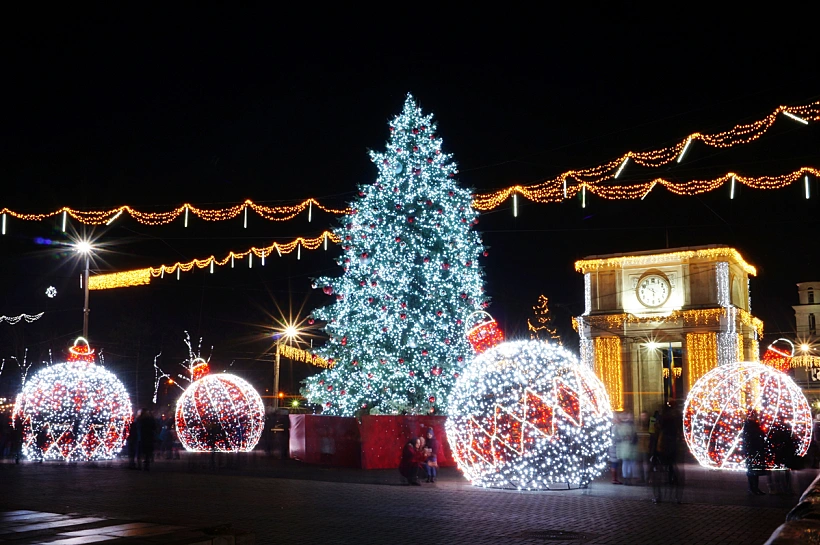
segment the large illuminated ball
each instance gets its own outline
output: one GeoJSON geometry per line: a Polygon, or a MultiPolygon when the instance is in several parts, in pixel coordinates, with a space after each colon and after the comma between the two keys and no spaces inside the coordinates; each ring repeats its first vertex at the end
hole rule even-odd
{"type": "Polygon", "coordinates": [[[52,365],[40,371],[26,382],[16,401],[13,414],[13,425],[22,427],[24,456],[32,460],[49,460],[82,461],[112,459],[122,450],[132,418],[132,409],[129,397],[122,383],[110,372],[94,363],[94,351],[89,348],[85,339],[79,338],[70,350],[69,361],[52,365]]]}
{"type": "Polygon", "coordinates": [[[691,452],[702,466],[719,469],[746,470],[746,454],[742,439],[742,429],[748,414],[753,410],[757,412],[761,429],[766,435],[765,465],[769,469],[782,469],[783,465],[775,462],[770,445],[777,440],[774,433],[777,428],[790,430],[795,442],[795,453],[799,456],[805,455],[810,445],[812,429],[812,422],[809,404],[799,387],[785,374],[769,366],[752,362],[738,362],[716,367],[698,380],[688,395],[684,410],[684,437],[691,452]]]}
{"type": "Polygon", "coordinates": [[[446,422],[447,437],[459,468],[475,486],[544,490],[554,484],[583,486],[603,471],[607,464],[612,416],[609,400],[603,385],[589,368],[580,365],[575,357],[564,349],[545,341],[515,341],[500,344],[478,355],[457,379],[449,400],[450,414],[446,422]]]}
{"type": "MultiPolygon", "coordinates": [[[[189,451],[199,451],[242,452],[250,451],[256,446],[264,430],[265,414],[262,399],[253,387],[243,379],[231,374],[203,374],[200,369],[198,378],[184,392],[177,403],[175,417],[178,436],[185,449],[189,451]]],[[[201,364],[193,369],[201,368],[201,364]]]]}

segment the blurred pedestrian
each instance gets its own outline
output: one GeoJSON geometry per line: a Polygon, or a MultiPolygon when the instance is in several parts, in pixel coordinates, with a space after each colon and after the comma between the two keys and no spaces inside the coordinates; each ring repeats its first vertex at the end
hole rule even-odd
{"type": "Polygon", "coordinates": [[[129,459],[129,469],[138,469],[139,457],[139,419],[142,413],[141,409],[137,413],[135,418],[133,418],[129,426],[129,431],[126,443],[129,459]]]}
{"type": "Polygon", "coordinates": [[[11,456],[14,458],[15,464],[19,464],[22,456],[22,451],[24,436],[21,422],[18,422],[17,425],[12,427],[10,431],[10,442],[11,456]]]}
{"type": "Polygon", "coordinates": [[[617,416],[614,416],[610,431],[611,444],[608,451],[612,484],[619,485],[623,483],[618,479],[618,475],[620,466],[620,461],[617,455],[617,443],[616,428],[618,421],[617,416]]]}
{"type": "Polygon", "coordinates": [[[150,464],[153,460],[155,440],[157,424],[153,416],[152,412],[145,408],[142,408],[138,423],[139,431],[139,440],[140,455],[142,458],[143,469],[148,472],[150,464]]]}
{"type": "Polygon", "coordinates": [[[171,449],[172,445],[171,430],[173,423],[171,419],[162,414],[159,423],[159,434],[160,456],[166,460],[171,459],[171,449]]]}
{"type": "Polygon", "coordinates": [[[181,445],[176,427],[176,426],[172,424],[169,429],[169,432],[171,444],[171,451],[172,459],[179,460],[180,458],[180,449],[181,445]]]}
{"type": "Polygon", "coordinates": [[[791,426],[785,422],[775,422],[770,429],[768,435],[766,459],[771,459],[776,469],[768,471],[769,493],[775,494],[792,495],[793,491],[791,481],[791,469],[798,467],[797,443],[793,435],[791,426]]]}
{"type": "Polygon", "coordinates": [[[748,487],[748,493],[756,495],[766,495],[759,487],[759,476],[765,474],[765,438],[759,423],[757,412],[751,409],[748,414],[742,430],[742,436],[743,448],[746,456],[746,460],[748,487]]]}
{"type": "Polygon", "coordinates": [[[426,444],[425,448],[427,452],[427,456],[423,465],[427,475],[426,483],[435,483],[437,475],[438,463],[437,465],[438,442],[435,436],[433,427],[428,427],[426,434],[426,444]]]}
{"type": "Polygon", "coordinates": [[[637,453],[636,462],[637,478],[643,483],[647,483],[649,479],[648,475],[650,455],[650,432],[649,428],[650,422],[650,418],[648,412],[642,410],[636,429],[637,443],[636,447],[637,453]]]}
{"type": "Polygon", "coordinates": [[[660,421],[658,425],[658,440],[656,448],[656,462],[654,466],[656,471],[653,475],[653,500],[656,504],[662,501],[665,489],[667,498],[681,504],[685,481],[685,473],[683,467],[678,465],[679,439],[680,435],[679,431],[682,427],[682,417],[680,413],[671,403],[667,403],[660,417],[660,421]]]}
{"type": "Polygon", "coordinates": [[[621,462],[621,473],[623,485],[631,485],[636,476],[635,465],[637,454],[636,448],[637,438],[634,422],[634,418],[631,412],[621,412],[615,428],[615,435],[617,443],[616,448],[616,456],[621,462]]]}

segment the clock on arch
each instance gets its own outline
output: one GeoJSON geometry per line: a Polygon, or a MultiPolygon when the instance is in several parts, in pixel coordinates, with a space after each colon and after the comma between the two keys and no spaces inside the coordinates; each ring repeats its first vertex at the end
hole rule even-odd
{"type": "Polygon", "coordinates": [[[672,291],[672,287],[669,281],[664,275],[657,273],[649,273],[641,277],[636,288],[636,296],[639,302],[644,306],[650,308],[657,308],[662,306],[668,301],[672,291]]]}

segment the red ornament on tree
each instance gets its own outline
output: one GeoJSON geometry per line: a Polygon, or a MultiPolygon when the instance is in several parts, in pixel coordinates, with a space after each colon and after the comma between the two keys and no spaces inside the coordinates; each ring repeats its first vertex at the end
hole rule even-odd
{"type": "Polygon", "coordinates": [[[323,292],[327,295],[332,295],[333,291],[333,288],[330,286],[327,286],[323,287],[323,292]]]}
{"type": "Polygon", "coordinates": [[[479,354],[504,341],[504,336],[497,323],[490,314],[484,311],[478,311],[471,314],[467,321],[468,327],[466,334],[468,340],[473,347],[477,354],[479,354]]]}

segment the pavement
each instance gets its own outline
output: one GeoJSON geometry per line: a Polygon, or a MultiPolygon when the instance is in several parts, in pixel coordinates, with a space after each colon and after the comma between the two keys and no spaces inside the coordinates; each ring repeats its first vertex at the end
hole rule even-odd
{"type": "MultiPolygon", "coordinates": [[[[669,492],[658,505],[652,502],[652,487],[613,485],[604,476],[585,489],[526,492],[472,487],[455,468],[442,468],[438,482],[417,487],[402,485],[397,470],[365,470],[318,467],[258,454],[210,457],[183,453],[181,460],[159,460],[147,471],[130,470],[122,460],[89,464],[35,463],[0,463],[0,544],[111,542],[120,545],[139,543],[256,543],[343,544],[494,543],[528,544],[561,543],[617,544],[765,543],[819,471],[810,469],[792,472],[794,495],[748,496],[744,473],[709,471],[694,464],[682,464],[686,479],[680,505],[669,492]],[[35,529],[17,531],[31,525],[35,529]]],[[[765,476],[760,486],[767,491],[765,476]]]]}

